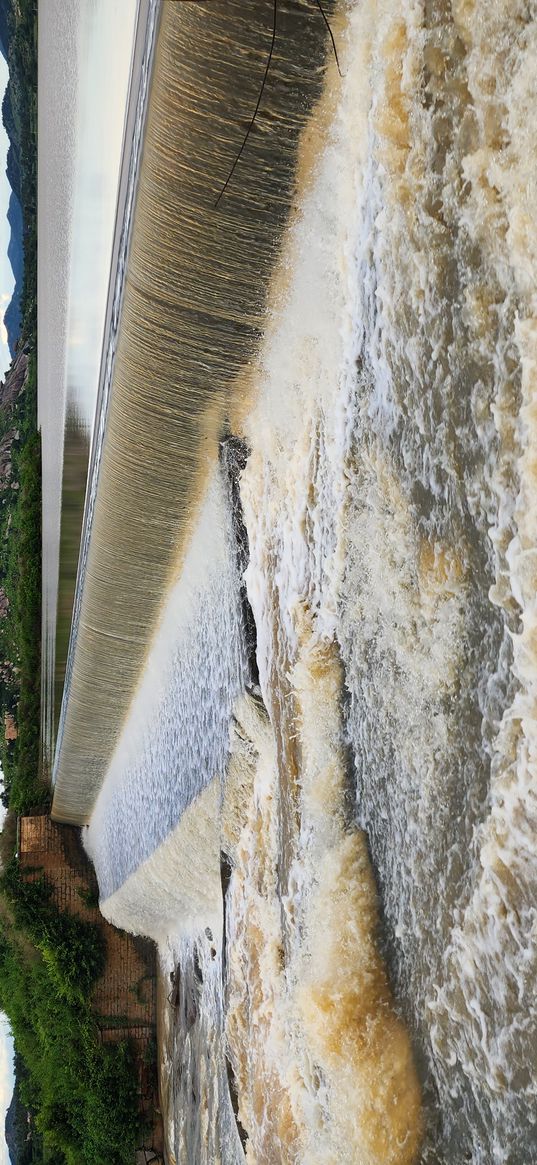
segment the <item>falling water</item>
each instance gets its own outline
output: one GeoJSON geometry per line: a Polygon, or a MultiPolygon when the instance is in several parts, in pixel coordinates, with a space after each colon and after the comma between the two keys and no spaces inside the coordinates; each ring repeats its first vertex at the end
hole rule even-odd
{"type": "Polygon", "coordinates": [[[50,769],[65,667],[90,443],[98,385],[99,357],[105,322],[107,294],[129,80],[138,17],[142,27],[145,1],[124,0],[120,8],[106,0],[47,1],[39,18],[38,169],[38,416],[43,448],[43,760],[50,769]]]}
{"type": "MultiPolygon", "coordinates": [[[[271,30],[241,20],[241,7],[216,5],[202,53],[195,35],[200,5],[163,5],[122,325],[100,478],[101,514],[96,516],[58,778],[58,812],[91,817],[86,842],[97,866],[103,912],[116,923],[156,938],[170,997],[167,1008],[168,1141],[177,1162],[321,1165],[529,1165],[535,1155],[537,947],[535,937],[535,456],[535,203],[537,14],[524,2],[349,0],[332,15],[340,68],[328,57],[282,176],[274,172],[278,138],[263,138],[290,107],[280,96],[294,56],[282,33],[264,119],[245,154],[229,208],[216,213],[213,201],[230,168],[223,145],[235,122],[221,96],[239,68],[247,110],[255,93],[246,58],[261,59],[271,30]],[[249,452],[239,485],[217,454],[219,437],[231,428],[249,452]],[[272,198],[277,180],[284,206],[252,226],[258,183],[272,198]],[[257,636],[253,662],[241,582],[247,543],[246,589],[257,636]],[[85,755],[96,756],[88,795],[76,792],[85,755]],[[231,58],[220,50],[235,25],[246,55],[231,58]],[[219,129],[208,149],[211,118],[219,129]]],[[[281,4],[282,20],[304,19],[313,20],[306,4],[281,4]]]]}
{"type": "MultiPolygon", "coordinates": [[[[217,821],[219,807],[218,780],[226,766],[230,717],[245,678],[238,582],[225,490],[218,472],[210,486],[179,580],[172,589],[139,686],[125,722],[92,815],[88,842],[97,870],[101,892],[111,911],[112,896],[136,900],[139,877],[147,878],[158,846],[189,853],[190,872],[187,880],[192,897],[220,905],[220,861],[217,821]],[[203,794],[209,824],[197,859],[194,833],[189,837],[190,807],[198,801],[195,828],[199,828],[199,794],[203,794]],[[125,832],[121,824],[128,817],[133,827],[125,832]],[[177,826],[178,838],[169,836],[177,826]]],[[[169,878],[171,901],[159,931],[155,920],[153,938],[166,937],[180,911],[172,895],[188,893],[184,876],[174,888],[172,867],[169,878]]],[[[137,925],[146,934],[151,920],[140,918],[137,925]]],[[[158,907],[164,911],[164,899],[158,907]]]]}
{"type": "Polygon", "coordinates": [[[177,575],[186,538],[201,503],[218,451],[218,441],[241,396],[241,384],[248,376],[247,363],[260,336],[267,284],[291,200],[297,136],[320,86],[325,34],[323,20],[306,20],[294,6],[282,13],[278,54],[275,59],[270,110],[245,159],[241,183],[232,188],[218,212],[214,205],[236,150],[237,120],[255,104],[257,78],[250,63],[262,60],[271,39],[262,0],[246,9],[237,1],[211,4],[210,20],[201,5],[165,3],[162,8],[131,236],[121,315],[88,555],[55,767],[55,815],[83,823],[89,817],[159,615],[165,591],[177,575]],[[253,195],[263,177],[263,198],[253,195]]]}

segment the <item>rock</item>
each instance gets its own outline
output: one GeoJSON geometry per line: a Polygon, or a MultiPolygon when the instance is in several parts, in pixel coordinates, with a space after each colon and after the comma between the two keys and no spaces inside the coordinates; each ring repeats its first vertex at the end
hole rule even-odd
{"type": "Polygon", "coordinates": [[[27,373],[28,359],[25,349],[17,351],[15,356],[3,382],[0,382],[0,407],[5,408],[11,406],[25,386],[27,373]]]}

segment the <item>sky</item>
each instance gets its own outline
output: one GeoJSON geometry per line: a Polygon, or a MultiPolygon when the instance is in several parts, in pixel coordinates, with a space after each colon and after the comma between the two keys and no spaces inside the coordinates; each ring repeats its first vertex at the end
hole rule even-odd
{"type": "MultiPolygon", "coordinates": [[[[7,180],[6,173],[7,154],[9,142],[3,125],[0,121],[0,378],[3,378],[10,364],[11,360],[7,343],[7,336],[3,322],[3,315],[11,299],[14,288],[14,277],[7,254],[10,235],[10,230],[7,218],[7,213],[11,189],[7,180]]],[[[8,79],[8,67],[4,58],[0,54],[0,103],[4,94],[8,79]]],[[[0,1165],[4,1164],[0,1158],[0,1165]]]]}
{"type": "MultiPolygon", "coordinates": [[[[3,378],[11,362],[3,319],[4,312],[11,299],[14,287],[14,279],[7,253],[10,234],[7,213],[11,190],[6,175],[7,154],[9,142],[3,125],[0,121],[0,364],[0,378],[3,378]]],[[[13,1044],[9,1030],[8,1022],[4,1014],[0,1011],[0,1165],[9,1165],[9,1154],[4,1138],[5,1114],[10,1102],[13,1089],[13,1044]]],[[[0,55],[0,104],[5,91],[8,79],[8,68],[5,59],[0,55]]],[[[2,813],[0,820],[0,829],[6,811],[0,806],[2,813]]],[[[0,780],[3,787],[3,775],[0,770],[0,780]]]]}

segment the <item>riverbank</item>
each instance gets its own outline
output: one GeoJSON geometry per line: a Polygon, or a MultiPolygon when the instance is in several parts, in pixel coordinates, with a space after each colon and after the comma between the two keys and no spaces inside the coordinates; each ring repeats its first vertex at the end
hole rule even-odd
{"type": "Polygon", "coordinates": [[[0,393],[1,502],[0,507],[0,577],[4,604],[0,621],[0,716],[4,724],[0,749],[4,781],[3,802],[14,812],[25,811],[33,805],[46,805],[50,794],[39,764],[40,705],[41,537],[41,455],[37,421],[36,344],[36,288],[37,272],[36,249],[36,0],[22,0],[10,10],[8,52],[10,75],[10,116],[6,124],[13,152],[19,160],[18,178],[24,217],[24,279],[21,305],[22,319],[15,357],[0,393]]]}
{"type": "Polygon", "coordinates": [[[100,916],[95,878],[75,830],[53,825],[47,815],[19,819],[18,856],[9,863],[0,879],[1,938],[0,943],[0,1006],[9,1017],[17,1051],[25,1064],[22,1096],[33,1125],[39,1132],[36,1146],[54,1165],[132,1165],[137,1146],[161,1144],[156,1111],[155,958],[153,946],[139,942],[109,926],[100,916]]]}

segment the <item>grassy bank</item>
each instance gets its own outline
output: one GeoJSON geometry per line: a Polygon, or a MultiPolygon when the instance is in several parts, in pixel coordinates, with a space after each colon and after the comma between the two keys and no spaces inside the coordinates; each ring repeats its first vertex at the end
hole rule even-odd
{"type": "Polygon", "coordinates": [[[27,375],[17,393],[9,391],[10,381],[16,379],[14,365],[7,374],[0,412],[0,445],[4,450],[5,475],[0,483],[0,583],[4,597],[4,614],[0,621],[0,714],[5,725],[6,713],[13,730],[2,735],[0,759],[5,779],[3,801],[18,813],[48,802],[48,789],[40,777],[39,754],[40,704],[41,556],[41,468],[40,439],[37,430],[36,323],[37,287],[36,204],[37,15],[36,0],[13,0],[9,14],[9,125],[12,152],[16,158],[24,225],[24,282],[21,306],[22,316],[19,350],[28,353],[27,375]]]}

